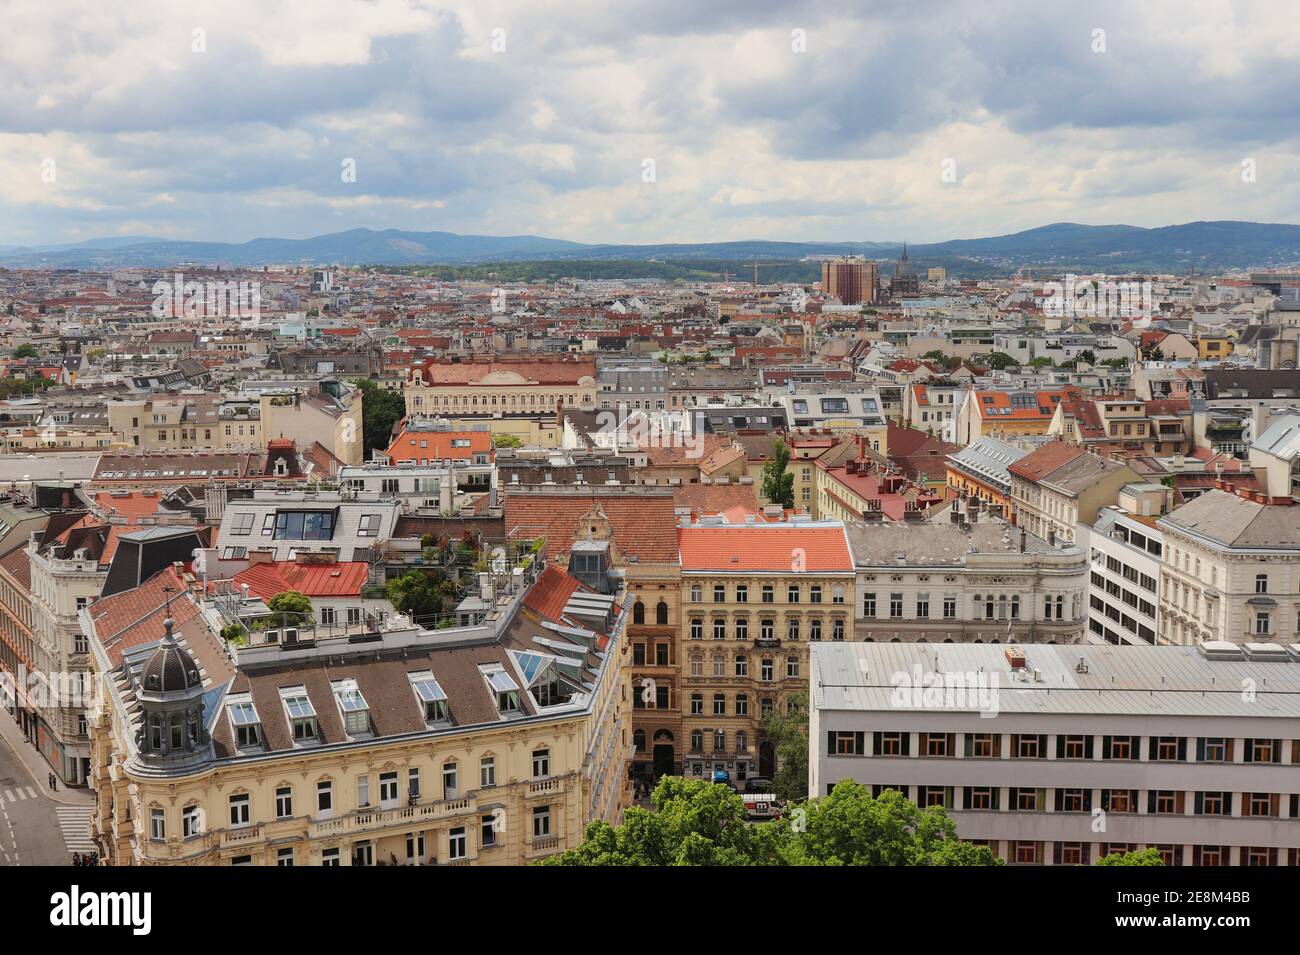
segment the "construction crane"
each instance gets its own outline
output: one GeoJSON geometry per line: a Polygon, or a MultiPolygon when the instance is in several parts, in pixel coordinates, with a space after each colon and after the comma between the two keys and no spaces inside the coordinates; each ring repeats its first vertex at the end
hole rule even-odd
{"type": "Polygon", "coordinates": [[[781,264],[779,263],[762,263],[754,261],[756,262],[744,263],[744,267],[752,267],[754,270],[754,275],[753,284],[756,289],[759,285],[759,269],[762,267],[766,267],[781,264]]]}

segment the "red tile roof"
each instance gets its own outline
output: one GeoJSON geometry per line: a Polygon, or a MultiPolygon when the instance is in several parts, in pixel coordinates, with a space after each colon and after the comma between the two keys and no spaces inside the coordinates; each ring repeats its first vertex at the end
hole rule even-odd
{"type": "Polygon", "coordinates": [[[393,463],[404,461],[443,460],[471,460],[474,454],[492,453],[492,435],[487,431],[419,431],[403,430],[385,452],[393,463]],[[457,442],[469,442],[463,446],[453,446],[457,442]]]}
{"type": "Polygon", "coordinates": [[[264,600],[284,591],[294,590],[309,597],[336,597],[357,596],[368,578],[368,564],[364,562],[342,562],[330,564],[302,564],[292,561],[278,561],[255,564],[235,575],[233,579],[236,584],[248,584],[251,592],[264,600]]]}
{"type": "Polygon", "coordinates": [[[568,554],[583,517],[599,507],[609,521],[611,533],[620,554],[636,557],[641,562],[673,562],[677,559],[676,521],[673,496],[669,493],[647,493],[647,488],[638,488],[633,492],[617,494],[593,493],[530,493],[525,490],[508,489],[505,494],[504,523],[509,533],[532,537],[545,536],[548,556],[552,560],[564,558],[568,554]]]}
{"type": "Polygon", "coordinates": [[[1027,405],[1023,406],[1013,405],[1011,398],[1012,393],[1004,391],[980,391],[975,393],[975,400],[981,416],[992,421],[1009,420],[1031,420],[1050,421],[1055,411],[1055,407],[1058,401],[1072,399],[1082,399],[1082,393],[1073,387],[1059,390],[1041,391],[1034,393],[1037,401],[1031,406],[1027,405]],[[996,415],[989,415],[989,409],[999,409],[996,415]],[[1005,414],[1001,409],[1007,409],[1005,414]]]}
{"type": "Polygon", "coordinates": [[[854,564],[843,528],[838,526],[754,525],[750,526],[708,526],[678,528],[678,538],[681,566],[684,571],[770,572],[806,571],[811,573],[853,572],[854,564]]]}
{"type": "Polygon", "coordinates": [[[559,620],[565,607],[573,593],[581,587],[580,581],[555,566],[548,565],[525,595],[523,601],[523,605],[550,620],[559,620]]]}
{"type": "Polygon", "coordinates": [[[1047,477],[1066,464],[1087,453],[1081,446],[1059,441],[1045,444],[1008,467],[1009,473],[1028,480],[1037,481],[1047,477]]]}
{"type": "Polygon", "coordinates": [[[529,381],[541,384],[566,384],[575,383],[582,377],[594,378],[596,374],[595,362],[591,360],[565,361],[535,361],[486,360],[463,362],[430,362],[421,369],[425,381],[432,385],[474,384],[492,373],[514,373],[529,381]]]}

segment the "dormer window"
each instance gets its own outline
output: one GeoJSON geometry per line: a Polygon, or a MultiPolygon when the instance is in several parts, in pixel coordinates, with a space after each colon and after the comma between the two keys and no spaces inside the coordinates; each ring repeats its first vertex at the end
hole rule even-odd
{"type": "Polygon", "coordinates": [[[235,738],[236,748],[240,750],[261,748],[262,744],[260,721],[250,697],[245,696],[237,698],[232,697],[227,703],[227,710],[235,738]]]}
{"type": "Polygon", "coordinates": [[[412,688],[422,709],[426,723],[430,724],[448,722],[447,696],[429,670],[409,674],[412,688]]]}
{"type": "Polygon", "coordinates": [[[521,714],[521,709],[518,685],[511,676],[502,669],[483,671],[494,694],[499,714],[504,717],[521,714]]]}
{"type": "Polygon", "coordinates": [[[358,688],[355,680],[347,679],[339,681],[334,681],[331,685],[344,720],[345,731],[349,737],[361,737],[370,735],[370,726],[368,704],[358,688]]]}
{"type": "Polygon", "coordinates": [[[302,686],[281,689],[281,696],[292,730],[294,742],[299,745],[313,744],[319,741],[318,720],[313,706],[305,690],[302,686]]]}

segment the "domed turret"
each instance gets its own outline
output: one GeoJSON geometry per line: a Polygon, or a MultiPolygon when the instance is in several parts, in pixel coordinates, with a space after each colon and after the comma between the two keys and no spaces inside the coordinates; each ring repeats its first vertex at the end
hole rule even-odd
{"type": "Polygon", "coordinates": [[[173,633],[174,622],[169,615],[164,621],[164,635],[157,648],[146,661],[139,675],[138,696],[144,716],[141,727],[140,744],[142,757],[150,761],[161,761],[168,764],[189,763],[206,759],[210,749],[203,713],[203,682],[199,667],[189,652],[180,646],[173,633]]]}
{"type": "Polygon", "coordinates": [[[190,654],[177,643],[173,635],[173,620],[169,617],[164,620],[165,634],[158,647],[146,662],[141,674],[141,681],[143,690],[164,695],[201,686],[202,682],[197,665],[190,654]]]}

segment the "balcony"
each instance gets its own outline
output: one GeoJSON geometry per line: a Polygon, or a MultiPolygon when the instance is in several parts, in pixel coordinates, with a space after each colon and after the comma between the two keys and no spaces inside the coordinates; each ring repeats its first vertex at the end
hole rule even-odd
{"type": "Polygon", "coordinates": [[[357,833],[372,832],[388,828],[417,826],[464,814],[477,812],[477,801],[475,795],[464,798],[382,809],[365,809],[357,810],[335,818],[312,821],[309,826],[309,837],[315,839],[357,833]]]}

